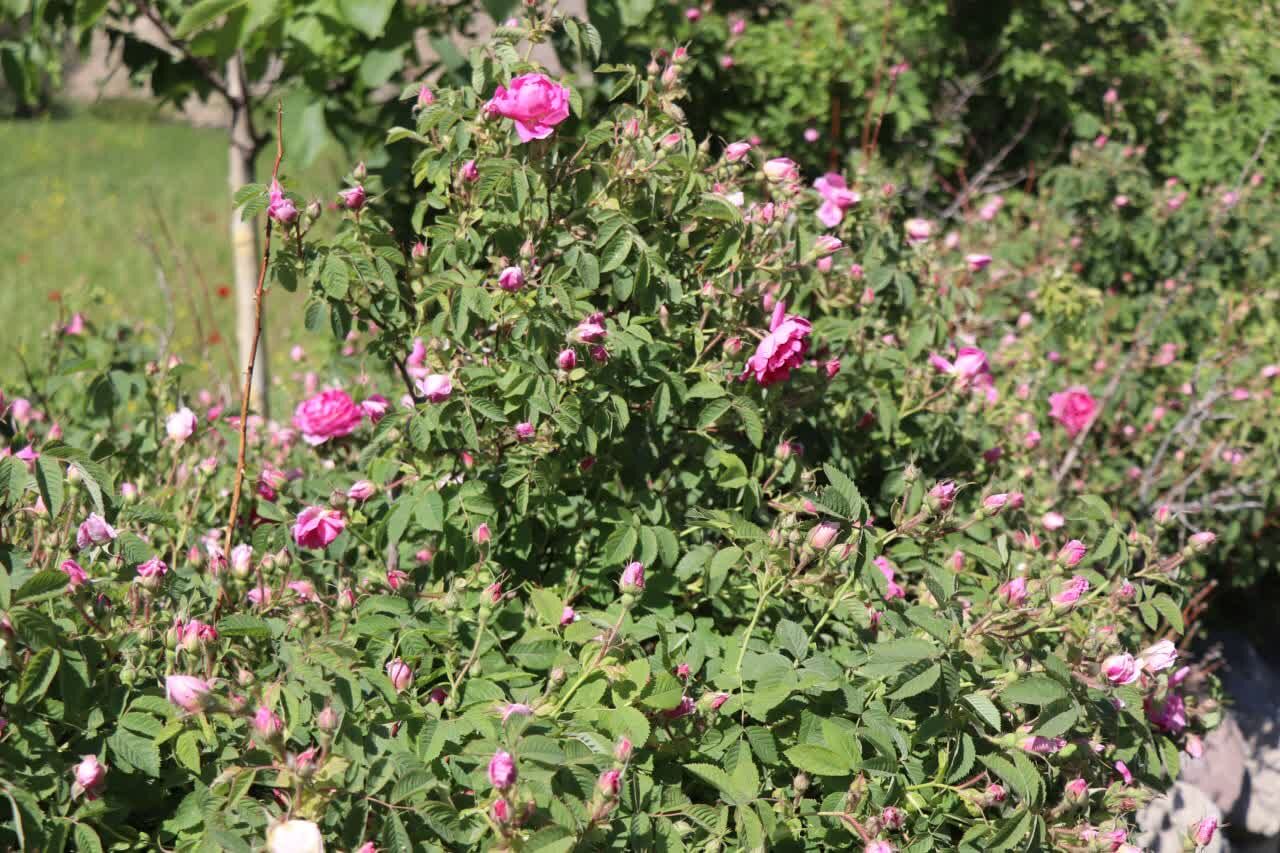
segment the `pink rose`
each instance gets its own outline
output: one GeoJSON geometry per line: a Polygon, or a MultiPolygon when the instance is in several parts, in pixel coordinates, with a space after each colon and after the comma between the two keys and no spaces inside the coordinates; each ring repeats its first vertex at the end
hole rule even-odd
{"type": "Polygon", "coordinates": [[[397,658],[388,662],[385,669],[394,689],[397,693],[401,692],[411,684],[413,677],[413,671],[402,659],[397,658]]]}
{"type": "Polygon", "coordinates": [[[184,443],[195,431],[197,424],[196,415],[188,408],[184,407],[166,417],[166,431],[170,439],[178,444],[184,443]]]}
{"type": "Polygon", "coordinates": [[[252,727],[256,735],[264,740],[273,738],[283,730],[283,720],[269,708],[265,706],[260,706],[255,713],[252,720],[252,727]]]}
{"type": "Polygon", "coordinates": [[[451,378],[446,374],[430,374],[417,381],[416,386],[418,393],[432,403],[442,403],[451,396],[453,389],[451,378]]]}
{"type": "Polygon", "coordinates": [[[377,424],[390,408],[390,404],[386,397],[379,394],[373,394],[360,403],[359,408],[362,415],[369,418],[373,423],[377,424]]]}
{"type": "Polygon", "coordinates": [[[563,608],[560,620],[560,626],[566,626],[576,621],[578,617],[576,612],[573,607],[566,605],[563,608]]]}
{"type": "Polygon", "coordinates": [[[776,182],[793,181],[799,179],[799,167],[792,159],[779,157],[768,160],[763,166],[764,173],[769,180],[776,182]]]}
{"type": "Polygon", "coordinates": [[[527,441],[534,438],[536,431],[531,422],[525,421],[517,424],[514,429],[517,439],[521,441],[527,441]]]}
{"type": "Polygon", "coordinates": [[[359,480],[350,487],[346,494],[349,499],[362,502],[373,496],[377,491],[377,486],[368,480],[359,480]]]}
{"type": "Polygon", "coordinates": [[[553,132],[554,127],[570,116],[569,89],[552,81],[543,74],[533,73],[518,76],[511,81],[509,88],[499,85],[487,108],[494,113],[513,120],[521,142],[547,138],[553,132]]]}
{"type": "Polygon", "coordinates": [[[831,172],[815,180],[814,187],[824,200],[817,213],[819,219],[827,228],[832,228],[840,224],[846,210],[859,202],[861,197],[857,192],[849,190],[843,176],[837,173],[831,172]]]}
{"type": "Polygon", "coordinates": [[[1112,685],[1129,685],[1138,679],[1140,672],[1140,663],[1130,654],[1125,653],[1110,656],[1102,662],[1102,674],[1112,685]]]}
{"type": "Polygon", "coordinates": [[[1009,606],[1014,607],[1022,606],[1028,596],[1025,577],[1019,576],[1012,579],[999,587],[998,594],[1009,606]]]}
{"type": "Polygon", "coordinates": [[[1089,582],[1083,576],[1077,575],[1072,577],[1052,599],[1054,604],[1062,606],[1071,606],[1078,602],[1081,597],[1090,587],[1089,582]]]}
{"type": "Polygon", "coordinates": [[[165,684],[166,699],[183,711],[192,712],[200,710],[203,701],[202,697],[210,691],[210,685],[205,681],[197,677],[185,675],[171,675],[166,677],[165,684]]]}
{"type": "Polygon", "coordinates": [[[599,791],[607,797],[612,798],[618,797],[620,792],[621,771],[616,769],[605,770],[600,776],[597,785],[599,791]]]}
{"type": "Polygon", "coordinates": [[[282,187],[278,181],[273,179],[269,192],[269,203],[266,211],[269,218],[285,225],[293,223],[298,217],[299,213],[293,201],[285,195],[282,187]]]}
{"type": "Polygon", "coordinates": [[[750,142],[741,141],[728,144],[724,152],[725,159],[731,162],[737,162],[743,159],[752,148],[750,142]]]}
{"type": "Polygon", "coordinates": [[[1023,750],[1038,754],[1053,754],[1065,748],[1067,742],[1063,739],[1055,737],[1029,736],[1023,740],[1020,745],[1023,750]]]}
{"type": "Polygon", "coordinates": [[[906,220],[904,227],[906,234],[908,243],[913,244],[918,244],[926,241],[931,238],[933,231],[933,224],[928,220],[917,218],[906,220]]]}
{"type": "Polygon", "coordinates": [[[325,548],[338,537],[345,527],[346,521],[341,511],[318,506],[311,506],[306,508],[298,515],[292,530],[295,541],[300,547],[319,549],[325,548]]]}
{"type": "Polygon", "coordinates": [[[517,291],[521,289],[525,282],[525,276],[523,270],[517,266],[510,266],[503,269],[500,273],[498,277],[499,286],[504,290],[511,292],[517,291]]]}
{"type": "Polygon", "coordinates": [[[1067,798],[1074,801],[1079,801],[1085,799],[1088,794],[1088,783],[1084,778],[1076,777],[1067,782],[1064,788],[1067,798]]]}
{"type": "Polygon", "coordinates": [[[317,446],[331,439],[349,435],[361,424],[362,413],[347,393],[339,389],[329,389],[302,402],[296,408],[291,422],[302,435],[308,445],[317,446]]]}
{"type": "Polygon", "coordinates": [[[759,344],[754,355],[749,359],[740,377],[744,379],[753,374],[758,385],[765,386],[788,379],[792,370],[802,365],[808,348],[812,326],[807,319],[796,316],[784,316],[782,302],[775,306],[769,334],[759,344]]]}
{"type": "Polygon", "coordinates": [[[1098,403],[1085,386],[1074,386],[1050,396],[1050,416],[1061,423],[1066,429],[1069,435],[1074,436],[1089,427],[1098,412],[1098,403]]]}
{"type": "Polygon", "coordinates": [[[1176,661],[1178,655],[1176,646],[1170,641],[1163,640],[1141,652],[1139,657],[1141,666],[1149,672],[1154,673],[1166,670],[1172,667],[1176,661]]]}
{"type": "Polygon", "coordinates": [[[367,196],[365,189],[361,184],[357,184],[350,188],[343,190],[338,193],[347,209],[358,212],[364,207],[367,196]]]}
{"type": "Polygon", "coordinates": [[[82,585],[87,581],[87,574],[81,566],[75,561],[71,559],[66,559],[61,564],[59,568],[68,577],[68,581],[67,591],[70,592],[82,585]]]}
{"type": "Polygon", "coordinates": [[[557,356],[557,366],[562,370],[569,371],[576,367],[577,361],[576,351],[570,349],[563,349],[557,356]]]}
{"type": "Polygon", "coordinates": [[[1218,823],[1216,819],[1212,817],[1206,817],[1197,823],[1194,828],[1193,835],[1193,840],[1197,845],[1204,846],[1211,843],[1218,827],[1218,823]]]}
{"type": "Polygon", "coordinates": [[[823,521],[809,531],[808,542],[813,548],[820,551],[825,551],[829,549],[840,532],[840,525],[830,521],[823,521]]]}
{"type": "Polygon", "coordinates": [[[1184,701],[1178,693],[1171,693],[1162,701],[1154,700],[1149,695],[1144,701],[1144,708],[1146,715],[1152,724],[1159,730],[1172,734],[1178,734],[1187,726],[1187,720],[1184,701]]]}
{"type": "Polygon", "coordinates": [[[491,784],[499,790],[506,790],[516,783],[517,775],[517,768],[512,755],[504,750],[498,750],[491,759],[488,768],[488,777],[491,784]]]}
{"type": "Polygon", "coordinates": [[[896,569],[890,561],[885,556],[879,556],[872,560],[886,581],[886,591],[883,598],[887,601],[905,597],[905,590],[895,581],[896,569]]]}
{"type": "Polygon", "coordinates": [[[1066,543],[1058,552],[1057,559],[1060,564],[1066,567],[1073,567],[1079,564],[1083,559],[1087,551],[1086,546],[1079,540],[1073,539],[1066,543]]]}
{"type": "Polygon", "coordinates": [[[105,784],[105,780],[107,769],[98,759],[95,755],[87,755],[82,757],[82,761],[75,766],[74,773],[73,797],[83,795],[86,800],[96,800],[105,784]]]}
{"type": "Polygon", "coordinates": [[[642,592],[645,586],[644,567],[642,563],[633,561],[625,567],[620,580],[620,589],[625,593],[637,593],[642,592]]]}
{"type": "Polygon", "coordinates": [[[992,259],[990,255],[977,253],[973,253],[965,255],[965,261],[968,267],[971,272],[978,272],[984,269],[990,264],[992,259]]]}
{"type": "Polygon", "coordinates": [[[99,546],[104,545],[116,538],[117,534],[115,529],[96,513],[91,513],[88,517],[79,527],[77,533],[77,547],[82,550],[92,546],[99,546]]]}

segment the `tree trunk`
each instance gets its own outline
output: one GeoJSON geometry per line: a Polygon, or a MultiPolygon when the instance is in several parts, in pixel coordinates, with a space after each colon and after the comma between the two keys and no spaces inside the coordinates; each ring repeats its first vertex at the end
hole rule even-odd
{"type": "MultiPolygon", "coordinates": [[[[249,364],[250,352],[256,330],[255,296],[260,260],[260,252],[256,217],[245,222],[237,211],[232,214],[230,229],[233,258],[236,329],[240,374],[237,380],[242,380],[249,364]]],[[[255,179],[255,161],[259,147],[252,130],[250,106],[241,58],[238,54],[229,61],[226,76],[228,93],[232,106],[229,143],[229,184],[232,195],[255,179]]],[[[269,363],[265,335],[259,338],[255,369],[251,389],[251,404],[264,418],[269,417],[269,363]]]]}

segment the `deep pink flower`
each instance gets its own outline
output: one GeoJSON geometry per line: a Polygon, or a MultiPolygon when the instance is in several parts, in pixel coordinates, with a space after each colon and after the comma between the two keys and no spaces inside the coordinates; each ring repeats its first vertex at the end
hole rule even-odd
{"type": "Polygon", "coordinates": [[[645,588],[644,565],[634,560],[624,568],[620,581],[620,589],[625,593],[639,593],[645,588]]]}
{"type": "Polygon", "coordinates": [[[377,424],[390,408],[390,404],[386,397],[379,394],[373,394],[360,403],[359,408],[362,415],[369,418],[373,423],[377,424]]]}
{"type": "Polygon", "coordinates": [[[1020,745],[1023,750],[1039,754],[1053,754],[1065,748],[1066,740],[1056,737],[1030,736],[1023,739],[1020,745]]]}
{"type": "Polygon", "coordinates": [[[886,591],[883,598],[887,601],[905,597],[905,590],[895,581],[896,569],[886,556],[878,556],[872,561],[886,581],[886,591]]]}
{"type": "Polygon", "coordinates": [[[283,720],[267,706],[260,706],[253,716],[252,727],[257,736],[264,739],[270,739],[281,733],[283,729],[283,720]]]}
{"type": "Polygon", "coordinates": [[[525,421],[517,424],[514,429],[517,439],[521,441],[527,441],[534,438],[536,431],[531,422],[525,421]]]}
{"type": "Polygon", "coordinates": [[[161,578],[168,572],[168,565],[157,556],[153,557],[144,562],[137,567],[137,573],[140,578],[148,579],[161,578]]]}
{"type": "Polygon", "coordinates": [[[509,87],[499,85],[487,107],[494,113],[514,121],[518,136],[521,142],[547,138],[557,125],[570,116],[570,89],[552,81],[543,74],[532,73],[518,76],[512,80],[509,87]]]}
{"type": "Polygon", "coordinates": [[[1098,403],[1085,386],[1073,386],[1050,396],[1050,416],[1061,423],[1072,437],[1087,429],[1098,413],[1098,403]]]}
{"type": "Polygon", "coordinates": [[[503,269],[500,273],[498,277],[499,286],[504,290],[512,292],[520,290],[525,285],[525,276],[523,270],[517,266],[510,266],[503,269]]]}
{"type": "Polygon", "coordinates": [[[1074,567],[1082,561],[1087,551],[1087,549],[1083,542],[1077,539],[1072,539],[1062,546],[1057,556],[1058,562],[1062,565],[1069,568],[1074,567]]]}
{"type": "Polygon", "coordinates": [[[349,499],[360,502],[367,500],[377,493],[377,486],[369,480],[360,480],[355,483],[347,490],[346,495],[349,499]]]}
{"type": "Polygon", "coordinates": [[[752,357],[747,361],[740,378],[752,375],[761,387],[789,379],[792,370],[802,365],[810,343],[809,338],[812,328],[809,320],[796,316],[784,316],[782,302],[775,305],[769,334],[761,341],[752,357]]]}
{"type": "Polygon", "coordinates": [[[578,617],[573,607],[567,605],[563,608],[560,620],[560,625],[565,626],[576,621],[578,617]]]}
{"type": "Polygon", "coordinates": [[[1083,777],[1077,777],[1070,780],[1065,784],[1064,789],[1068,799],[1075,801],[1080,801],[1087,797],[1088,791],[1088,783],[1083,777]]]}
{"type": "Polygon", "coordinates": [[[837,173],[831,172],[815,180],[814,187],[824,200],[817,213],[819,219],[827,228],[832,228],[840,224],[846,210],[859,202],[861,197],[858,193],[849,189],[843,176],[837,173]]]}
{"type": "Polygon", "coordinates": [[[301,547],[317,549],[325,548],[338,537],[345,527],[346,521],[341,511],[318,506],[311,506],[306,508],[298,515],[292,530],[295,541],[301,547]]]}
{"type": "Polygon", "coordinates": [[[1071,606],[1078,602],[1082,595],[1090,588],[1090,584],[1083,576],[1074,575],[1053,598],[1053,603],[1062,606],[1071,606]]]}
{"type": "Polygon", "coordinates": [[[577,361],[576,352],[572,349],[563,349],[557,356],[557,365],[561,370],[570,371],[576,367],[577,361]]]}
{"type": "Polygon", "coordinates": [[[1010,607],[1019,607],[1025,602],[1028,595],[1026,579],[1022,576],[1017,576],[999,587],[998,594],[1010,607]]]}
{"type": "Polygon", "coordinates": [[[1107,657],[1102,664],[1102,673],[1108,682],[1114,685],[1128,685],[1137,680],[1140,674],[1141,667],[1140,662],[1127,652],[1107,657]]]}
{"type": "Polygon", "coordinates": [[[1198,822],[1195,826],[1193,832],[1193,840],[1197,845],[1204,846],[1211,843],[1218,827],[1218,823],[1216,819],[1212,817],[1206,817],[1198,822]]]}
{"type": "Polygon", "coordinates": [[[516,783],[517,775],[517,768],[512,755],[504,750],[498,750],[491,759],[488,768],[488,777],[491,784],[500,790],[506,790],[516,783]]]}
{"type": "Polygon", "coordinates": [[[1144,710],[1150,722],[1160,730],[1175,735],[1180,733],[1187,726],[1187,720],[1184,701],[1179,693],[1171,693],[1162,701],[1156,700],[1149,696],[1144,700],[1144,710]]]}
{"type": "Polygon", "coordinates": [[[68,576],[68,581],[67,591],[69,592],[83,585],[87,580],[87,574],[81,566],[74,560],[70,559],[65,559],[59,567],[62,572],[68,576]]]}
{"type": "Polygon", "coordinates": [[[301,402],[296,408],[292,420],[293,425],[302,435],[308,445],[317,446],[331,439],[348,435],[360,425],[363,414],[347,393],[339,389],[330,389],[301,402]]]}
{"type": "Polygon", "coordinates": [[[343,190],[338,193],[347,209],[358,212],[364,207],[367,197],[364,187],[361,184],[357,184],[350,188],[343,190]]]}
{"type": "Polygon", "coordinates": [[[603,772],[600,776],[597,785],[598,790],[607,797],[614,798],[619,797],[620,789],[621,771],[617,769],[610,769],[603,772]]]}
{"type": "Polygon", "coordinates": [[[278,181],[273,179],[269,192],[269,203],[266,211],[269,218],[286,225],[292,223],[297,220],[299,213],[293,201],[285,195],[282,187],[278,181]]]}

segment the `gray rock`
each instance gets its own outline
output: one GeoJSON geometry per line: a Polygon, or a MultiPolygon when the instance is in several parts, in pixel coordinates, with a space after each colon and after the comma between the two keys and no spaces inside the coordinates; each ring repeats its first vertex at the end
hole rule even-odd
{"type": "MultiPolygon", "coordinates": [[[[1152,853],[1181,853],[1188,829],[1208,816],[1222,823],[1222,812],[1207,795],[1196,786],[1180,780],[1165,794],[1149,803],[1138,815],[1140,833],[1137,839],[1138,846],[1152,853]]],[[[1201,848],[1204,853],[1225,853],[1233,849],[1219,831],[1208,846],[1201,848]]]]}

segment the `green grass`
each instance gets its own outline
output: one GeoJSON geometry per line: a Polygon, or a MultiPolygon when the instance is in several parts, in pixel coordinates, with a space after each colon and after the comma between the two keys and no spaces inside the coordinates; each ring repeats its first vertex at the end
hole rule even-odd
{"type": "MultiPolygon", "coordinates": [[[[231,283],[226,135],[220,130],[195,128],[166,119],[145,103],[111,103],[28,121],[0,120],[0,178],[10,200],[0,235],[0,316],[7,318],[0,372],[11,378],[12,350],[33,353],[59,317],[78,310],[94,321],[140,321],[157,330],[173,322],[173,350],[189,362],[200,365],[211,381],[230,378],[234,354],[234,307],[227,293],[231,283]],[[158,283],[158,266],[162,266],[174,300],[171,310],[158,283]]],[[[273,364],[282,367],[291,343],[302,338],[298,294],[273,292],[268,316],[273,364]]],[[[327,194],[339,184],[336,163],[309,168],[295,184],[306,195],[327,194]]],[[[270,156],[264,156],[258,173],[269,176],[270,156]]]]}

